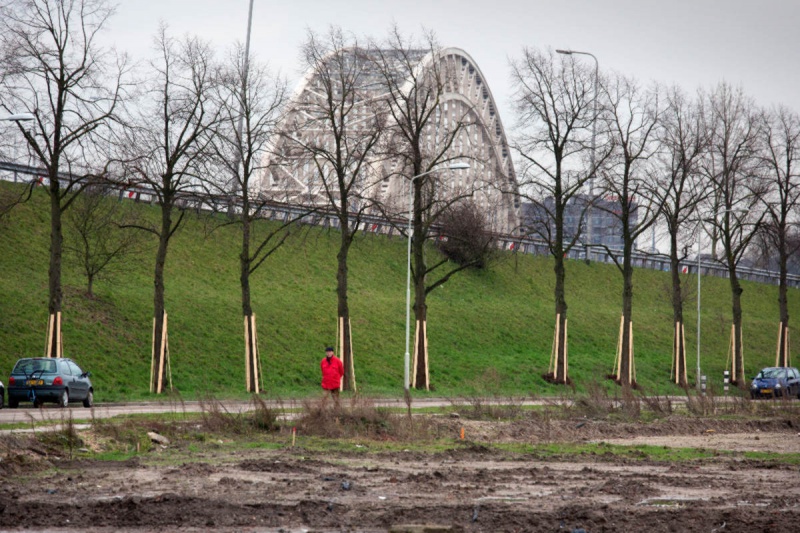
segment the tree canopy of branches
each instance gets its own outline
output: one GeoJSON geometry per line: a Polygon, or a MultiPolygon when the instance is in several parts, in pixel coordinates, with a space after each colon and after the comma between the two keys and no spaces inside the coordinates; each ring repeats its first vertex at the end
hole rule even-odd
{"type": "Polygon", "coordinates": [[[697,227],[698,206],[706,196],[699,167],[708,150],[708,135],[701,101],[691,101],[679,88],[675,87],[664,92],[666,103],[657,132],[658,142],[660,147],[654,160],[656,176],[653,188],[653,194],[661,209],[661,217],[665,221],[669,237],[670,249],[671,300],[673,311],[674,328],[673,343],[673,382],[685,387],[688,381],[687,372],[683,309],[684,294],[681,286],[680,263],[685,259],[687,246],[681,247],[680,238],[686,236],[686,227],[691,224],[697,227]]]}
{"type": "Polygon", "coordinates": [[[764,197],[768,223],[766,232],[778,255],[779,283],[779,306],[780,326],[778,339],[776,366],[790,366],[788,331],[789,322],[787,278],[789,259],[798,249],[790,234],[796,220],[796,211],[800,197],[800,174],[797,169],[800,162],[800,116],[783,105],[766,114],[762,134],[762,142],[765,150],[764,161],[766,179],[771,186],[771,191],[764,197]]]}
{"type": "Polygon", "coordinates": [[[214,193],[224,197],[230,196],[230,212],[235,214],[234,221],[241,226],[242,238],[239,260],[242,310],[245,321],[246,383],[248,392],[260,392],[261,364],[258,356],[257,329],[251,299],[250,277],[288,238],[287,222],[263,234],[255,232],[254,222],[263,215],[269,199],[261,192],[260,181],[264,175],[272,138],[286,98],[286,82],[279,78],[272,77],[266,67],[252,60],[245,48],[236,45],[219,73],[215,92],[220,111],[220,119],[210,143],[212,173],[221,179],[208,185],[214,193]]]}
{"type": "Polygon", "coordinates": [[[412,207],[413,240],[411,254],[416,328],[413,363],[409,386],[428,390],[430,385],[428,344],[426,328],[427,318],[427,294],[447,282],[452,276],[469,267],[449,262],[446,257],[430,260],[426,253],[426,244],[436,223],[448,207],[470,196],[473,191],[452,189],[443,194],[444,178],[464,170],[449,171],[445,169],[459,155],[451,148],[470,119],[465,113],[443,121],[444,111],[439,107],[455,74],[439,56],[441,49],[432,34],[428,34],[423,43],[417,44],[394,28],[385,43],[374,47],[376,67],[384,84],[386,93],[383,101],[389,113],[385,143],[383,149],[386,157],[392,158],[396,173],[408,177],[412,207]],[[437,278],[429,282],[429,277],[439,269],[437,278]]]}
{"type": "Polygon", "coordinates": [[[356,390],[355,369],[352,345],[350,308],[348,298],[348,258],[350,249],[365,212],[372,207],[369,193],[371,188],[370,179],[378,181],[378,159],[377,150],[384,128],[383,103],[372,95],[374,79],[369,75],[373,64],[370,49],[362,46],[357,39],[334,27],[323,37],[310,31],[302,48],[303,65],[310,74],[311,89],[303,92],[305,98],[291,114],[291,127],[284,129],[287,133],[285,140],[300,158],[310,160],[315,171],[316,186],[324,200],[325,209],[333,212],[339,221],[340,242],[337,257],[337,322],[339,353],[344,365],[344,390],[356,390]],[[305,132],[298,136],[297,131],[305,132]]]}
{"type": "Polygon", "coordinates": [[[488,229],[489,225],[485,213],[478,208],[473,201],[465,200],[448,208],[441,216],[439,225],[441,236],[436,242],[439,250],[447,259],[461,266],[468,266],[479,269],[487,268],[498,255],[496,240],[488,229]]]}
{"type": "Polygon", "coordinates": [[[158,237],[154,271],[154,305],[153,372],[151,376],[151,391],[159,393],[165,389],[167,377],[166,351],[165,288],[164,272],[170,240],[181,225],[186,211],[182,209],[176,219],[174,212],[179,201],[185,201],[199,191],[206,191],[202,169],[209,152],[208,148],[213,131],[218,122],[219,112],[215,103],[213,90],[215,81],[211,51],[207,44],[196,38],[188,37],[179,41],[168,36],[166,27],[162,26],[156,38],[158,57],[150,65],[142,84],[145,89],[138,107],[120,147],[126,174],[132,184],[145,186],[154,192],[161,213],[160,224],[152,226],[138,226],[158,237]]]}
{"type": "Polygon", "coordinates": [[[656,150],[655,138],[659,114],[657,89],[643,89],[635,82],[622,76],[611,77],[605,87],[608,109],[609,134],[615,147],[615,151],[607,162],[602,183],[603,192],[607,201],[602,203],[600,207],[617,220],[622,234],[622,257],[618,258],[610,249],[609,254],[613,259],[623,278],[622,304],[622,321],[614,379],[624,386],[632,386],[636,384],[633,345],[632,319],[633,301],[633,272],[632,255],[636,239],[654,223],[658,212],[655,200],[651,193],[653,176],[649,160],[656,150]]]}
{"type": "Polygon", "coordinates": [[[518,114],[518,135],[514,147],[525,165],[520,170],[519,194],[533,205],[532,213],[526,213],[523,224],[527,232],[544,240],[554,261],[555,285],[554,292],[556,323],[554,364],[546,378],[554,382],[565,384],[569,382],[567,360],[567,314],[565,257],[580,239],[583,229],[584,214],[592,201],[583,189],[598,169],[591,166],[591,161],[602,163],[609,153],[605,149],[598,159],[591,154],[590,134],[596,121],[595,72],[586,68],[572,57],[556,56],[550,51],[545,53],[532,49],[524,49],[522,59],[512,62],[511,67],[515,91],[515,108],[518,114]],[[565,223],[569,206],[578,206],[581,212],[576,229],[570,233],[565,223]]]}
{"type": "Polygon", "coordinates": [[[113,200],[104,186],[95,186],[86,188],[75,201],[72,208],[66,214],[67,227],[70,231],[66,235],[65,248],[72,256],[87,279],[87,297],[94,297],[94,281],[125,270],[126,262],[142,249],[142,233],[122,227],[136,225],[137,215],[128,204],[113,200]]]}
{"type": "Polygon", "coordinates": [[[750,243],[756,235],[764,217],[764,212],[760,205],[766,191],[759,149],[762,123],[753,101],[744,95],[741,89],[735,89],[726,83],[721,83],[707,96],[708,126],[711,135],[708,158],[704,165],[704,171],[711,187],[711,216],[706,220],[714,234],[719,236],[723,249],[722,262],[728,270],[732,298],[731,373],[731,382],[745,387],[745,377],[742,347],[742,318],[741,295],[743,291],[737,275],[737,266],[745,254],[750,243]]]}
{"type": "Polygon", "coordinates": [[[30,112],[34,118],[30,124],[17,121],[19,132],[25,140],[30,157],[46,171],[51,221],[48,307],[50,316],[47,355],[61,356],[62,266],[63,244],[62,216],[82,188],[104,176],[108,159],[99,152],[108,144],[109,125],[114,119],[117,107],[125,94],[127,69],[124,59],[115,61],[97,44],[97,37],[114,10],[106,0],[16,0],[3,3],[0,9],[0,47],[2,70],[0,93],[0,106],[8,113],[30,112]]]}

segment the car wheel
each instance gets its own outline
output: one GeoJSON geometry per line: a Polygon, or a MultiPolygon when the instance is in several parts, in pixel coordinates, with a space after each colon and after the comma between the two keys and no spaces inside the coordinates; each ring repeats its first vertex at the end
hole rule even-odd
{"type": "Polygon", "coordinates": [[[2,409],[4,405],[5,392],[3,388],[0,388],[0,409],[2,409]]]}
{"type": "Polygon", "coordinates": [[[15,409],[18,408],[19,402],[18,400],[10,397],[9,396],[8,403],[9,408],[15,409]]]}
{"type": "Polygon", "coordinates": [[[86,398],[83,401],[83,406],[87,408],[91,408],[93,405],[93,391],[90,389],[87,394],[86,398]]]}
{"type": "Polygon", "coordinates": [[[35,398],[33,401],[33,405],[35,408],[39,408],[43,406],[44,401],[38,398],[35,398]]]}
{"type": "Polygon", "coordinates": [[[64,408],[68,407],[69,399],[69,395],[67,389],[64,389],[59,397],[58,402],[59,407],[64,408]]]}

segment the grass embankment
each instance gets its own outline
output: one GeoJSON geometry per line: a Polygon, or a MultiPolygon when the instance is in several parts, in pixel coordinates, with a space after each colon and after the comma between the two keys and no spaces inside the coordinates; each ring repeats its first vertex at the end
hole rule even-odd
{"type": "MultiPolygon", "coordinates": [[[[429,295],[429,335],[432,395],[500,394],[504,395],[547,394],[561,390],[540,379],[548,367],[553,333],[552,264],[549,258],[506,254],[492,270],[465,272],[429,295]]],[[[212,230],[207,216],[191,214],[172,242],[166,262],[166,301],[173,382],[183,397],[244,397],[243,331],[238,268],[239,232],[232,226],[212,230]]],[[[336,256],[339,236],[336,231],[310,228],[293,236],[252,278],[253,305],[259,321],[259,335],[266,391],[273,396],[293,397],[316,393],[323,346],[334,343],[336,332],[336,256]]],[[[95,284],[96,299],[85,298],[85,280],[67,255],[64,268],[64,352],[93,372],[98,402],[148,398],[152,318],[154,241],[149,251],[127,261],[125,271],[95,284]]],[[[350,301],[359,390],[366,394],[400,394],[402,386],[405,312],[406,243],[402,239],[368,235],[357,238],[350,255],[350,301]]],[[[41,355],[44,347],[48,291],[49,212],[45,194],[38,190],[30,202],[13,210],[0,224],[0,375],[7,375],[17,357],[41,355]]],[[[614,266],[570,261],[568,271],[570,374],[579,389],[612,371],[621,309],[621,277],[614,266]]],[[[663,394],[682,392],[669,384],[672,323],[667,273],[637,269],[634,278],[634,321],[637,379],[646,389],[663,394]]],[[[744,282],[745,365],[748,374],[773,363],[778,316],[776,287],[744,282]]],[[[702,301],[702,363],[704,371],[719,384],[725,366],[730,334],[730,299],[727,279],[703,278],[702,301]]],[[[684,276],[691,293],[685,311],[687,339],[695,339],[694,276],[684,276]]],[[[799,314],[795,289],[790,292],[790,315],[799,314]]],[[[147,217],[158,217],[157,207],[138,205],[147,217]]],[[[697,346],[691,341],[686,348],[693,355],[697,346]]]]}

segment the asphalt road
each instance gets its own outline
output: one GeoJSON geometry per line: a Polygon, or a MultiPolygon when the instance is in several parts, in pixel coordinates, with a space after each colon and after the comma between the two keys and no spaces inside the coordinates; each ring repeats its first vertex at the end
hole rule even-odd
{"type": "MultiPolygon", "coordinates": [[[[189,413],[218,408],[231,413],[239,413],[251,410],[254,405],[248,401],[221,401],[212,406],[208,402],[189,401],[178,402],[100,403],[89,409],[85,408],[79,403],[72,404],[67,408],[63,409],[54,404],[46,403],[40,408],[35,408],[29,403],[21,403],[18,408],[12,409],[5,406],[0,412],[0,424],[29,423],[38,421],[67,419],[71,415],[74,420],[90,420],[94,418],[108,418],[121,415],[167,413],[189,413]]],[[[414,400],[413,408],[426,407],[449,406],[452,402],[442,399],[414,400]]],[[[290,409],[302,407],[303,400],[284,400],[280,402],[266,401],[267,404],[276,408],[290,409]]],[[[374,402],[378,407],[406,407],[402,399],[381,399],[374,402]]],[[[347,405],[348,399],[342,399],[343,404],[347,405]]]]}
{"type": "MultiPolygon", "coordinates": [[[[213,404],[197,401],[175,402],[99,403],[89,409],[83,407],[80,403],[70,404],[70,407],[63,409],[52,403],[46,403],[40,408],[34,408],[29,402],[21,403],[18,408],[11,409],[6,406],[0,410],[0,424],[29,423],[40,421],[69,419],[70,414],[75,421],[91,420],[95,418],[108,418],[122,415],[168,413],[189,413],[218,409],[233,413],[242,413],[253,409],[253,403],[249,401],[220,401],[213,404]]],[[[468,401],[462,398],[414,398],[412,408],[444,407],[464,405],[476,399],[472,398],[468,401]]],[[[480,400],[483,404],[494,403],[502,404],[539,405],[552,404],[570,400],[554,398],[543,399],[519,398],[485,398],[480,400]]],[[[277,409],[300,409],[308,399],[280,400],[265,400],[266,404],[277,409]]],[[[378,407],[406,408],[405,401],[400,398],[369,399],[378,407]]],[[[673,396],[668,398],[672,403],[682,403],[686,401],[686,397],[673,396]]],[[[714,401],[721,403],[731,399],[717,396],[714,401]]],[[[349,405],[349,398],[342,398],[343,406],[349,405]]]]}

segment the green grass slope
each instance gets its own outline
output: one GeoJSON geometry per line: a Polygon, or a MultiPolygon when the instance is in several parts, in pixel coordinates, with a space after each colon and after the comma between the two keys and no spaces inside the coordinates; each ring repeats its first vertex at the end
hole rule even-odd
{"type": "MultiPolygon", "coordinates": [[[[456,277],[429,296],[430,373],[435,395],[556,393],[561,389],[540,379],[548,369],[554,325],[552,260],[508,253],[489,271],[470,271],[456,277]]],[[[240,237],[233,226],[211,230],[207,216],[192,214],[173,240],[167,260],[166,291],[172,375],[175,388],[187,399],[210,394],[220,397],[245,397],[243,331],[237,257],[240,237]]],[[[258,324],[266,393],[289,398],[317,392],[323,346],[334,343],[336,332],[336,257],[339,235],[333,230],[310,228],[292,238],[252,276],[252,296],[258,324]]],[[[154,241],[150,250],[126,262],[125,270],[95,284],[96,299],[85,298],[85,281],[69,257],[65,257],[63,330],[65,354],[92,371],[99,402],[148,398],[153,298],[154,241]]],[[[356,377],[361,393],[399,395],[402,391],[405,313],[406,245],[402,238],[367,235],[357,238],[351,252],[350,279],[356,377]]],[[[0,224],[0,379],[5,381],[17,357],[43,354],[47,316],[49,217],[46,196],[39,190],[31,201],[13,210],[0,224]]],[[[603,379],[613,368],[621,308],[621,279],[615,266],[595,263],[569,262],[568,279],[570,375],[578,388],[603,379]]],[[[634,278],[634,322],[637,381],[652,392],[678,393],[669,383],[672,322],[667,273],[637,269],[634,278]]],[[[745,282],[743,295],[746,373],[751,376],[761,366],[774,364],[778,316],[776,287],[745,282]]],[[[730,293],[727,279],[707,277],[702,279],[702,368],[719,385],[726,362],[730,332],[730,293]]],[[[695,368],[696,276],[683,276],[691,292],[685,311],[690,368],[695,368]]],[[[798,316],[797,290],[790,291],[790,314],[798,316]]],[[[139,205],[148,217],[157,217],[157,207],[139,205]]]]}

